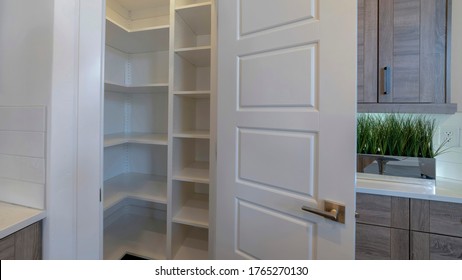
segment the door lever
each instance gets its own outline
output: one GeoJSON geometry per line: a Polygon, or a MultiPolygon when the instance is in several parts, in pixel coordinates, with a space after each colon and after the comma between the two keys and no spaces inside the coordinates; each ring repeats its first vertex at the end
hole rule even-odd
{"type": "Polygon", "coordinates": [[[302,210],[318,215],[330,220],[344,224],[345,222],[345,206],[335,202],[325,200],[324,205],[324,211],[319,209],[306,206],[302,206],[302,210]]]}

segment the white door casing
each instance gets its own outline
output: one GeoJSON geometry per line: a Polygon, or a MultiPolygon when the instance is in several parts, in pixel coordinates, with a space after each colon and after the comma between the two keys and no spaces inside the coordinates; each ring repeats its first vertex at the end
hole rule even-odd
{"type": "Polygon", "coordinates": [[[215,256],[219,259],[354,259],[354,216],[356,80],[356,1],[312,0],[220,0],[218,4],[218,91],[216,227],[215,256]],[[346,206],[346,223],[340,224],[301,210],[302,205],[322,209],[324,200],[340,202],[346,206]]]}

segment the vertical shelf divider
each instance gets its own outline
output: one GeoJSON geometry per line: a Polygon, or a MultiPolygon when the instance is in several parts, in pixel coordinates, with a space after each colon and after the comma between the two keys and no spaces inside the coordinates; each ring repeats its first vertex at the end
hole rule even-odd
{"type": "Polygon", "coordinates": [[[212,259],[213,245],[214,208],[213,204],[215,179],[216,135],[216,96],[215,68],[216,60],[216,22],[215,1],[170,0],[169,84],[168,114],[168,164],[167,187],[167,259],[212,259]],[[208,166],[210,175],[204,178],[204,171],[195,172],[194,167],[198,163],[208,166]],[[182,176],[181,171],[186,169],[192,171],[190,176],[182,176]],[[207,17],[195,15],[196,11],[200,11],[199,15],[207,15],[207,17]],[[191,214],[185,216],[184,209],[190,209],[187,214],[191,214]],[[202,174],[196,178],[194,174],[202,174]],[[206,214],[209,210],[208,219],[206,214]]]}

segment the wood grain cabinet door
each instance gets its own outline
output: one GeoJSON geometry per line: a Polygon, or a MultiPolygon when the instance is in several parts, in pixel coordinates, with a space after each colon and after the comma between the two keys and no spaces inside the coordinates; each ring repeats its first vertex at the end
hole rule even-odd
{"type": "Polygon", "coordinates": [[[402,104],[411,103],[438,104],[449,103],[446,93],[447,59],[447,25],[450,0],[389,0],[385,1],[373,0],[358,0],[358,103],[397,103],[402,104]]]}
{"type": "Polygon", "coordinates": [[[379,82],[378,93],[379,103],[446,103],[446,14],[447,0],[394,0],[392,1],[379,1],[379,28],[379,47],[378,78],[379,82]],[[388,76],[390,88],[386,88],[386,78],[385,67],[392,72],[388,76]]]}
{"type": "Polygon", "coordinates": [[[458,237],[462,237],[462,204],[443,202],[412,199],[411,202],[411,230],[458,237]]]}
{"type": "Polygon", "coordinates": [[[404,260],[409,259],[409,231],[406,230],[356,223],[356,246],[355,255],[357,260],[404,260]]]}
{"type": "Polygon", "coordinates": [[[408,198],[405,198],[358,193],[356,197],[356,211],[359,215],[356,221],[356,247],[355,254],[357,260],[400,260],[409,259],[409,216],[410,202],[408,198]]]}
{"type": "Polygon", "coordinates": [[[441,235],[419,232],[411,231],[411,238],[410,242],[411,252],[411,259],[418,260],[462,260],[462,238],[441,235]]]}
{"type": "Polygon", "coordinates": [[[411,199],[411,259],[455,260],[462,260],[462,204],[443,202],[411,199]]]}
{"type": "Polygon", "coordinates": [[[357,218],[356,222],[360,223],[383,226],[409,230],[409,199],[405,198],[366,194],[362,194],[358,193],[356,196],[356,211],[359,215],[357,218]]]}
{"type": "Polygon", "coordinates": [[[0,260],[38,260],[42,259],[42,226],[41,222],[37,222],[10,235],[0,240],[0,260]]]}
{"type": "Polygon", "coordinates": [[[14,235],[10,235],[0,240],[0,260],[14,260],[15,256],[15,252],[14,243],[15,242],[14,235]]]}

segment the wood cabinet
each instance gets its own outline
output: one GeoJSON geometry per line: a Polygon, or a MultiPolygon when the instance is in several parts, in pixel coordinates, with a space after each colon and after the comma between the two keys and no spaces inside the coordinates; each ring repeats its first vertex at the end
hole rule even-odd
{"type": "Polygon", "coordinates": [[[392,0],[388,1],[368,0],[358,0],[358,112],[365,112],[454,113],[457,105],[450,103],[449,65],[450,57],[450,32],[451,0],[392,0]]]}
{"type": "Polygon", "coordinates": [[[457,259],[462,260],[462,204],[450,203],[434,201],[411,199],[411,210],[413,214],[411,218],[411,245],[410,250],[412,259],[437,259],[452,260],[457,259]]]}
{"type": "Polygon", "coordinates": [[[42,258],[42,227],[41,222],[37,222],[6,237],[0,240],[0,260],[38,260],[42,258]]]}
{"type": "Polygon", "coordinates": [[[462,259],[462,204],[414,199],[387,196],[364,194],[357,194],[357,211],[358,215],[356,223],[356,259],[433,259],[438,260],[445,259],[462,259]]]}
{"type": "Polygon", "coordinates": [[[215,136],[210,124],[213,120],[215,99],[212,84],[215,44],[214,27],[215,5],[213,0],[178,0],[130,1],[108,0],[106,12],[105,84],[104,107],[104,259],[119,259],[126,253],[150,259],[209,259],[209,190],[214,185],[209,170],[214,167],[215,136]]]}
{"type": "Polygon", "coordinates": [[[356,223],[356,259],[409,259],[409,199],[396,197],[372,195],[366,194],[357,194],[357,198],[356,211],[358,215],[356,223]]]}

